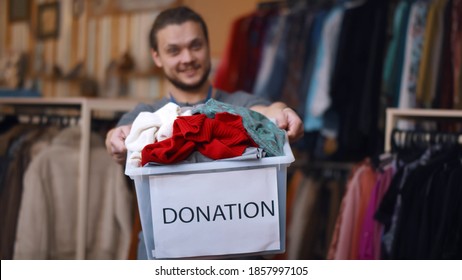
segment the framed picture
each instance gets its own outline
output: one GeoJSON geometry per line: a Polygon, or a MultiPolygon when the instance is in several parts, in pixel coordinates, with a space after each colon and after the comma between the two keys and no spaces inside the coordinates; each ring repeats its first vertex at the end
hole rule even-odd
{"type": "Polygon", "coordinates": [[[8,3],[8,16],[9,22],[24,21],[29,20],[30,14],[30,0],[9,0],[8,3]]]}
{"type": "Polygon", "coordinates": [[[37,26],[37,35],[38,39],[43,39],[41,40],[48,39],[57,38],[59,34],[59,23],[60,19],[59,8],[59,2],[54,2],[52,3],[46,3],[38,5],[37,26]]]}

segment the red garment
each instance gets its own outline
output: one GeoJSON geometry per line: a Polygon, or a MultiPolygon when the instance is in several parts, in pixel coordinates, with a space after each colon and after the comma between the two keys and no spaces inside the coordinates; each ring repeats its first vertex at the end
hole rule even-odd
{"type": "Polygon", "coordinates": [[[215,87],[228,92],[234,92],[240,90],[252,92],[260,64],[265,35],[267,30],[270,17],[278,13],[278,9],[270,9],[268,10],[258,10],[242,16],[236,19],[232,24],[229,38],[223,55],[215,73],[214,82],[215,87]]]}
{"type": "Polygon", "coordinates": [[[214,82],[214,87],[231,93],[239,90],[238,84],[240,72],[239,68],[247,56],[246,41],[248,26],[250,23],[253,13],[241,16],[234,21],[231,27],[230,36],[224,51],[223,55],[215,73],[214,82]]]}
{"type": "Polygon", "coordinates": [[[212,159],[218,159],[234,157],[242,155],[246,148],[250,146],[256,147],[258,146],[247,133],[243,125],[241,116],[224,112],[215,114],[215,119],[208,118],[205,114],[201,114],[190,116],[180,116],[174,121],[172,137],[159,142],[147,145],[142,149],[142,166],[149,162],[155,162],[163,164],[167,164],[176,163],[186,159],[195,150],[212,159]]]}

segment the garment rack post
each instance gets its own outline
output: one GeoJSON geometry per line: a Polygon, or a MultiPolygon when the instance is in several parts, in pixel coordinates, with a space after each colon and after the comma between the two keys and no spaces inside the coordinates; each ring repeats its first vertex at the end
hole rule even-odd
{"type": "Polygon", "coordinates": [[[87,200],[88,194],[89,174],[90,152],[91,110],[89,109],[88,102],[83,98],[81,109],[81,121],[82,127],[81,132],[80,153],[79,170],[80,170],[78,194],[78,205],[77,230],[76,253],[77,259],[85,259],[86,239],[86,234],[87,200]],[[90,129],[83,129],[84,127],[90,129]]]}
{"type": "Polygon", "coordinates": [[[386,113],[386,117],[385,144],[385,152],[391,152],[391,137],[393,128],[396,126],[396,122],[400,119],[423,120],[446,119],[462,119],[462,110],[433,109],[409,109],[387,108],[386,113]]]}

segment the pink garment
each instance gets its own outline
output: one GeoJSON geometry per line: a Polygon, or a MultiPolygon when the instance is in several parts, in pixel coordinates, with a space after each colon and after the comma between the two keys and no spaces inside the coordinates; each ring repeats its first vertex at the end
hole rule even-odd
{"type": "Polygon", "coordinates": [[[353,176],[347,185],[347,189],[342,202],[341,208],[335,230],[336,232],[331,245],[328,256],[328,259],[334,259],[343,260],[350,259],[350,255],[354,238],[354,231],[357,217],[360,210],[360,203],[358,203],[360,199],[360,190],[362,178],[369,168],[367,164],[363,164],[354,172],[353,176]]]}
{"type": "Polygon", "coordinates": [[[351,180],[349,179],[346,187],[346,191],[343,197],[328,254],[327,259],[336,259],[340,260],[353,259],[357,259],[359,250],[360,234],[363,222],[372,192],[377,180],[377,175],[367,159],[352,170],[351,180]]]}
{"type": "Polygon", "coordinates": [[[381,200],[388,189],[394,172],[394,168],[390,165],[385,168],[384,173],[379,173],[377,180],[370,198],[369,204],[365,216],[360,235],[360,241],[359,246],[358,259],[367,260],[380,259],[380,241],[383,228],[381,224],[374,220],[374,215],[381,200]]]}

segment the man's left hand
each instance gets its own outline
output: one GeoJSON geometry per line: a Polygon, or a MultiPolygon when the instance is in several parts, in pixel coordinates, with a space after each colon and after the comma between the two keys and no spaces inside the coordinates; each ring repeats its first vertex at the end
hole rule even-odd
{"type": "Polygon", "coordinates": [[[288,107],[286,107],[276,114],[275,118],[277,123],[278,127],[286,131],[290,142],[294,142],[302,137],[304,133],[303,124],[301,120],[295,111],[288,107]]]}

